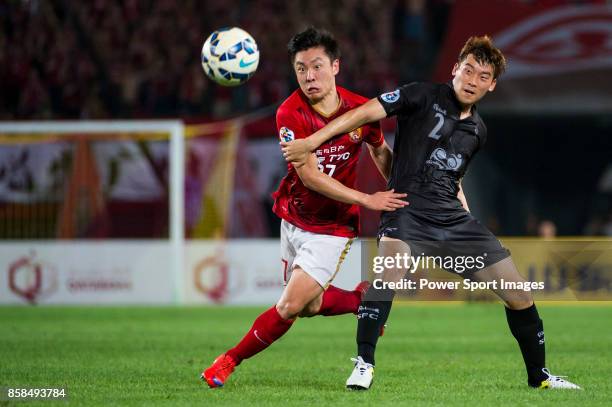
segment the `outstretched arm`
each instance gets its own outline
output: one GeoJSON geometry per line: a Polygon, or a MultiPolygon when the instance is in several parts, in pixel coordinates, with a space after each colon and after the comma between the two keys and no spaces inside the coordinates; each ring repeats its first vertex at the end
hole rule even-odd
{"type": "Polygon", "coordinates": [[[317,160],[315,154],[309,154],[305,163],[301,164],[294,163],[294,167],[301,180],[306,187],[319,193],[327,197],[344,203],[360,205],[372,210],[392,211],[405,206],[409,203],[400,199],[407,195],[395,193],[394,190],[377,192],[373,194],[367,194],[350,188],[333,178],[319,171],[317,165],[317,160]]]}
{"type": "Polygon", "coordinates": [[[313,151],[322,144],[337,135],[346,133],[360,127],[364,124],[380,120],[388,116],[378,99],[374,98],[364,104],[343,114],[330,122],[324,127],[320,129],[308,137],[303,139],[298,139],[291,142],[281,142],[283,153],[287,161],[299,163],[305,163],[308,153],[313,151]]]}

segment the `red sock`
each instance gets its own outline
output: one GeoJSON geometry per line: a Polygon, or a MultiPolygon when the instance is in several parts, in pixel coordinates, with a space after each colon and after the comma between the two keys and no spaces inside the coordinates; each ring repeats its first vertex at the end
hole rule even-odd
{"type": "Polygon", "coordinates": [[[261,314],[254,322],[250,330],[236,346],[226,352],[238,365],[244,359],[249,358],[265,349],[269,346],[276,340],[285,334],[293,324],[294,320],[284,320],[279,314],[274,306],[261,314]]]}
{"type": "Polygon", "coordinates": [[[321,307],[317,315],[321,315],[328,316],[345,314],[350,313],[356,314],[361,301],[361,292],[357,291],[349,291],[341,289],[332,285],[331,284],[323,294],[321,307]]]}

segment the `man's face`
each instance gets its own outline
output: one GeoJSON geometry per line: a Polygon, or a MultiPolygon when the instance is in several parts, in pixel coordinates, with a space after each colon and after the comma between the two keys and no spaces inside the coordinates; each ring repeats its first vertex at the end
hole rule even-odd
{"type": "Polygon", "coordinates": [[[322,46],[319,46],[298,52],[295,56],[293,67],[296,73],[297,80],[301,89],[311,102],[316,103],[322,99],[335,89],[335,76],[339,71],[339,59],[331,61],[329,57],[322,46]]]}
{"type": "Polygon", "coordinates": [[[460,64],[455,64],[452,71],[453,79],[453,87],[457,97],[461,104],[466,105],[471,105],[477,103],[488,92],[493,91],[496,85],[496,81],[493,77],[494,68],[489,64],[483,65],[477,62],[473,55],[469,54],[460,64]]]}

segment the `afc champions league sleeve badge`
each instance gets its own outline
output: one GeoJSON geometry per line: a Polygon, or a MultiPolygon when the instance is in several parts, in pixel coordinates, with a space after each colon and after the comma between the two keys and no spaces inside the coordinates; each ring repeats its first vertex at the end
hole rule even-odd
{"type": "Polygon", "coordinates": [[[400,91],[401,90],[397,89],[394,91],[382,94],[381,97],[382,100],[388,103],[393,103],[400,99],[400,91]]]}
{"type": "Polygon", "coordinates": [[[295,139],[294,132],[288,128],[286,127],[281,127],[279,131],[279,137],[281,141],[285,142],[289,142],[294,140],[295,139]]]}

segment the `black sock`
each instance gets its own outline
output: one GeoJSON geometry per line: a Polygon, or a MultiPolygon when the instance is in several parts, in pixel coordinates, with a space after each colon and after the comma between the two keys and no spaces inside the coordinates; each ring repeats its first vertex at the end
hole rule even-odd
{"type": "Polygon", "coordinates": [[[535,303],[531,307],[521,310],[512,310],[505,307],[508,324],[512,333],[519,345],[525,364],[528,376],[528,385],[535,387],[539,386],[547,377],[542,371],[545,366],[545,349],[543,323],[539,316],[535,303]]]}
{"type": "Polygon", "coordinates": [[[390,312],[395,291],[391,290],[378,290],[370,287],[359,307],[357,315],[358,319],[357,336],[358,354],[366,363],[375,364],[374,354],[377,342],[380,334],[380,330],[386,322],[390,312]]]}

